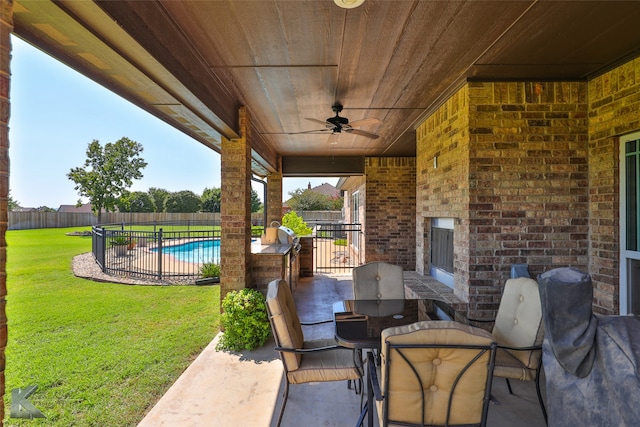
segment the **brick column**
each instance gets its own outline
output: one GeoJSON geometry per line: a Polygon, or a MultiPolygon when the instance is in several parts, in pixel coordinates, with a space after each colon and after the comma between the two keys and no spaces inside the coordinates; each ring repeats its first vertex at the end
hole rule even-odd
{"type": "Polygon", "coordinates": [[[365,231],[365,244],[361,247],[365,250],[364,263],[381,261],[402,266],[404,270],[412,271],[416,270],[416,237],[416,159],[407,157],[366,157],[365,162],[366,191],[365,200],[360,200],[361,206],[365,207],[364,217],[365,231]]]}
{"type": "Polygon", "coordinates": [[[282,202],[283,198],[282,194],[283,186],[283,178],[281,170],[281,161],[280,159],[277,172],[270,173],[267,178],[267,222],[266,227],[273,221],[282,222],[282,202]]]}
{"type": "Polygon", "coordinates": [[[5,372],[5,350],[7,343],[6,295],[6,242],[5,237],[8,221],[9,167],[9,147],[8,126],[10,106],[9,96],[10,76],[10,54],[11,50],[10,35],[13,29],[12,0],[0,0],[0,426],[3,425],[4,414],[5,372]]]}
{"type": "Polygon", "coordinates": [[[251,245],[251,155],[249,116],[244,106],[239,111],[240,129],[241,138],[230,140],[222,138],[221,169],[221,278],[220,282],[221,290],[220,295],[221,301],[229,291],[242,289],[250,285],[251,245]]]}

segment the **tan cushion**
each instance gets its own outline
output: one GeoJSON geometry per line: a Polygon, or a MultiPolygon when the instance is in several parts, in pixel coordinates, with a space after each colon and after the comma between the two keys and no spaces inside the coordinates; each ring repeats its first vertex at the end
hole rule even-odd
{"type": "MultiPolygon", "coordinates": [[[[385,329],[382,334],[382,370],[380,379],[385,399],[389,399],[388,419],[400,422],[421,423],[422,393],[425,393],[425,424],[443,425],[445,421],[449,397],[455,378],[463,367],[477,354],[477,350],[441,348],[428,348],[402,349],[403,354],[410,359],[422,381],[422,390],[410,366],[397,354],[389,355],[386,343],[403,344],[459,344],[490,345],[495,341],[488,331],[450,321],[424,321],[401,327],[385,329]],[[385,372],[387,357],[391,357],[389,372],[385,372]],[[389,384],[387,389],[384,382],[389,374],[389,384]]],[[[451,413],[450,424],[478,423],[481,418],[488,371],[490,352],[486,352],[466,373],[457,385],[451,413]]],[[[382,403],[378,408],[380,419],[384,419],[382,412],[382,403]]]]}
{"type": "MultiPolygon", "coordinates": [[[[304,336],[293,298],[287,282],[283,280],[275,280],[269,283],[266,302],[271,318],[271,322],[275,340],[277,346],[288,348],[303,348],[304,336]]],[[[301,356],[299,353],[282,353],[283,362],[288,371],[292,371],[299,368],[301,356]]]]}
{"type": "MultiPolygon", "coordinates": [[[[333,350],[304,354],[298,369],[287,373],[288,381],[293,384],[312,382],[337,381],[353,379],[360,379],[360,374],[355,366],[353,350],[339,347],[333,350]]],[[[329,339],[325,340],[320,340],[308,341],[304,343],[304,348],[315,348],[336,345],[335,340],[329,339]]]]}
{"type": "MultiPolygon", "coordinates": [[[[507,279],[492,333],[498,344],[511,347],[527,347],[537,345],[541,345],[544,337],[544,326],[542,320],[542,313],[540,296],[537,282],[530,278],[507,279]]],[[[535,369],[540,362],[541,351],[515,351],[507,350],[527,368],[535,369]]]]}
{"type": "Polygon", "coordinates": [[[373,262],[354,268],[352,272],[354,299],[359,300],[392,299],[404,299],[404,294],[403,271],[402,267],[382,262],[373,262]]]}

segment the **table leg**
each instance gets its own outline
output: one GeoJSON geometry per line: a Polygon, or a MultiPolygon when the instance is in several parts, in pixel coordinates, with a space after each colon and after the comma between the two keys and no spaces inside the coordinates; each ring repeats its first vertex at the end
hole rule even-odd
{"type": "MultiPolygon", "coordinates": [[[[364,405],[362,409],[356,425],[356,427],[362,427],[364,422],[365,414],[367,417],[367,427],[373,427],[373,419],[374,397],[373,388],[371,385],[369,377],[367,373],[368,371],[368,365],[366,370],[365,368],[363,376],[364,377],[367,395],[367,400],[364,405]]],[[[366,357],[367,363],[369,363],[369,360],[373,360],[373,356],[372,358],[366,357]]],[[[372,353],[370,350],[368,353],[372,353]]],[[[364,392],[363,390],[360,392],[364,392]]]]}
{"type": "MultiPolygon", "coordinates": [[[[371,382],[369,378],[367,378],[367,401],[368,423],[368,427],[373,427],[373,418],[374,408],[373,403],[374,405],[373,398],[373,388],[371,382]]],[[[368,361],[373,359],[368,357],[367,358],[367,363],[369,363],[368,361]]],[[[370,350],[368,353],[372,353],[370,350]]]]}

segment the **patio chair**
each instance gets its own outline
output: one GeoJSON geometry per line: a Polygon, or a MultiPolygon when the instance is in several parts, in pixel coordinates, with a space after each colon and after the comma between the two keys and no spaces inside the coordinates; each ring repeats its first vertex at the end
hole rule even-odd
{"type": "Polygon", "coordinates": [[[494,339],[488,331],[452,321],[422,321],[407,326],[385,329],[382,334],[381,365],[377,368],[372,353],[368,353],[369,381],[373,389],[380,426],[448,426],[453,425],[486,426],[496,345],[494,339]]]}
{"type": "Polygon", "coordinates": [[[284,368],[285,387],[283,401],[276,426],[280,426],[288,398],[289,384],[350,380],[362,381],[362,372],[356,367],[352,350],[339,346],[334,339],[305,341],[301,325],[290,289],[286,281],[282,280],[275,280],[269,283],[266,304],[270,322],[276,346],[275,350],[279,352],[284,368]]]}
{"type": "MultiPolygon", "coordinates": [[[[372,262],[356,267],[352,271],[352,278],[353,294],[354,300],[370,300],[395,299],[399,300],[405,298],[404,284],[403,279],[403,269],[399,266],[383,262],[372,262]]],[[[354,350],[354,359],[364,362],[361,348],[354,350]]]]}
{"type": "Polygon", "coordinates": [[[403,269],[399,266],[382,262],[372,262],[354,268],[352,272],[353,294],[355,300],[405,299],[403,277],[403,269]]]}
{"type": "Polygon", "coordinates": [[[531,278],[522,277],[506,280],[503,293],[493,328],[492,333],[498,345],[494,372],[494,376],[506,379],[509,393],[513,394],[509,379],[515,379],[525,381],[535,381],[538,400],[546,423],[547,415],[540,388],[540,373],[542,365],[541,356],[542,343],[544,338],[544,325],[542,321],[542,314],[541,301],[537,282],[531,278]]]}

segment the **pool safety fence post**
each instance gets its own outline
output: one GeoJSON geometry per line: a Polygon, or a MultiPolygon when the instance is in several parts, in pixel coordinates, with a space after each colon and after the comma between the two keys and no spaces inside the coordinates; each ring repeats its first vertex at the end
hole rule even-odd
{"type": "Polygon", "coordinates": [[[158,232],[158,243],[157,247],[158,261],[158,279],[161,280],[162,278],[162,260],[163,256],[162,251],[163,233],[163,229],[161,227],[158,232]]]}

